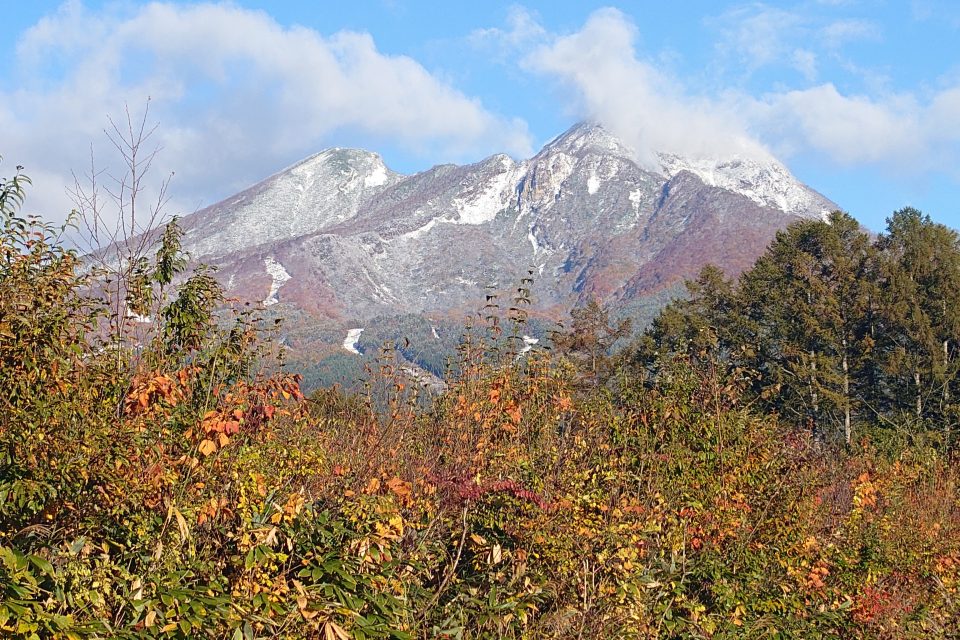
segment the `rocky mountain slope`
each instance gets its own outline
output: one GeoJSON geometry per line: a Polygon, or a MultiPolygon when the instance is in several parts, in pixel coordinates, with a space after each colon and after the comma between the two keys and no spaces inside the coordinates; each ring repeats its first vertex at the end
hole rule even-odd
{"type": "Polygon", "coordinates": [[[532,267],[536,281],[533,292],[538,310],[560,312],[594,295],[607,302],[621,303],[651,295],[694,274],[705,262],[713,262],[734,273],[750,265],[776,231],[799,217],[819,217],[837,206],[799,182],[778,162],[759,163],[748,159],[692,160],[660,153],[658,167],[642,167],[624,144],[597,124],[579,124],[546,145],[535,157],[519,162],[500,154],[467,166],[441,165],[408,177],[389,170],[377,154],[361,150],[331,149],[315,155],[230,198],[185,218],[185,247],[197,259],[216,265],[230,295],[284,308],[303,321],[360,323],[377,316],[404,314],[446,314],[479,306],[488,285],[508,289],[532,267]]]}

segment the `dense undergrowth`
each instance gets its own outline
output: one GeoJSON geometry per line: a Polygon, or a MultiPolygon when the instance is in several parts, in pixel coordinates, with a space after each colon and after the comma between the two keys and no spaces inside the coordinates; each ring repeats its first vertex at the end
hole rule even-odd
{"type": "Polygon", "coordinates": [[[663,355],[655,379],[620,369],[603,385],[578,359],[535,349],[519,359],[511,337],[492,320],[467,334],[447,392],[425,403],[386,347],[364,395],[349,397],[329,389],[304,399],[294,375],[272,373],[271,335],[253,313],[216,314],[220,299],[216,283],[202,271],[177,278],[175,226],[138,284],[156,322],[138,333],[94,294],[89,274],[48,225],[16,216],[18,183],[4,186],[0,282],[0,636],[14,638],[720,638],[731,637],[820,638],[955,637],[960,631],[960,519],[956,468],[944,451],[919,444],[878,452],[867,438],[838,448],[758,410],[749,393],[755,374],[702,357],[663,355]]]}

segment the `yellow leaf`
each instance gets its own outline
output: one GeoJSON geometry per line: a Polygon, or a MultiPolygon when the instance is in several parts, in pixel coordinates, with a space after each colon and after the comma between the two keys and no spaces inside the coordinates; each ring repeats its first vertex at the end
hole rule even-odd
{"type": "Polygon", "coordinates": [[[327,621],[324,626],[324,634],[326,640],[350,640],[350,637],[343,628],[332,621],[327,621]]]}
{"type": "Polygon", "coordinates": [[[144,625],[148,628],[152,627],[155,623],[156,617],[157,616],[156,611],[152,610],[146,615],[144,621],[144,625]]]}
{"type": "Polygon", "coordinates": [[[206,439],[200,443],[198,448],[200,453],[206,456],[211,454],[217,450],[217,446],[212,440],[206,439]]]}
{"type": "Polygon", "coordinates": [[[219,444],[221,448],[226,446],[229,442],[230,441],[228,436],[224,433],[220,433],[218,437],[219,444]]]}
{"type": "Polygon", "coordinates": [[[182,514],[177,508],[173,507],[172,510],[176,518],[182,544],[189,538],[189,529],[186,520],[182,514]]]}

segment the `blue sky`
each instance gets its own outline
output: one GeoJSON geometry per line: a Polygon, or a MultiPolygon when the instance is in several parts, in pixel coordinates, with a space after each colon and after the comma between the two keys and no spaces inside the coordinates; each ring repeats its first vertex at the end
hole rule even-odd
{"type": "Polygon", "coordinates": [[[102,129],[128,105],[138,115],[150,96],[150,120],[160,123],[152,141],[164,147],[153,168],[154,184],[173,171],[169,211],[188,212],[222,198],[328,145],[378,150],[393,169],[410,174],[441,162],[470,162],[500,150],[523,158],[580,119],[600,120],[637,150],[641,160],[656,149],[694,155],[742,155],[779,158],[802,180],[827,195],[876,232],[893,210],[910,204],[957,228],[960,222],[960,3],[944,0],[815,0],[777,3],[701,2],[540,2],[510,3],[377,1],[329,2],[35,2],[6,4],[0,46],[6,63],[0,67],[0,175],[23,163],[36,182],[32,206],[55,218],[71,206],[63,187],[89,166],[92,144],[97,168],[113,170],[113,157],[102,129]]]}

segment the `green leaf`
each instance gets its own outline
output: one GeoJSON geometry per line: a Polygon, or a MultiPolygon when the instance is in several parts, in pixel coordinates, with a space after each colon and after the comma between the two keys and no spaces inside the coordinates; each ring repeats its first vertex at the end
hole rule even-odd
{"type": "Polygon", "coordinates": [[[30,555],[29,558],[32,564],[49,577],[53,577],[55,573],[52,564],[42,557],[35,555],[30,555]]]}

